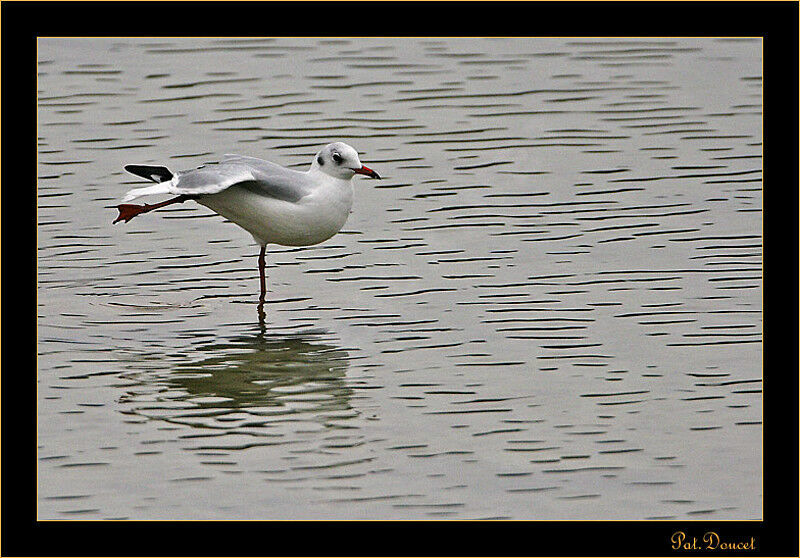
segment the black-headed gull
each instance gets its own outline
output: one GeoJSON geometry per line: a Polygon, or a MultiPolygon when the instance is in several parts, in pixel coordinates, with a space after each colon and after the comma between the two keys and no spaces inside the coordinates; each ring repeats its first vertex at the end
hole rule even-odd
{"type": "Polygon", "coordinates": [[[295,171],[258,158],[227,154],[220,163],[204,165],[194,170],[172,172],[163,166],[139,165],[125,165],[125,171],[158,183],[152,186],[130,190],[123,199],[125,203],[141,196],[159,194],[177,194],[174,198],[155,204],[136,205],[124,203],[118,206],[119,215],[113,222],[127,222],[136,216],[171,204],[194,200],[230,220],[249,232],[259,246],[260,302],[266,297],[265,258],[267,243],[291,246],[308,246],[320,243],[335,235],[343,226],[350,212],[354,195],[352,179],[356,173],[379,179],[379,175],[361,163],[356,150],[343,142],[335,142],[324,147],[314,158],[308,172],[295,171]]]}

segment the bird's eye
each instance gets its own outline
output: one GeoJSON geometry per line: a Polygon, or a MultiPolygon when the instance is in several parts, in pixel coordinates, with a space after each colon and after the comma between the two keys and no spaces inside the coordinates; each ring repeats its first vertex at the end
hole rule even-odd
{"type": "Polygon", "coordinates": [[[335,163],[340,164],[342,161],[342,157],[339,153],[335,152],[332,154],[332,158],[335,163]]]}

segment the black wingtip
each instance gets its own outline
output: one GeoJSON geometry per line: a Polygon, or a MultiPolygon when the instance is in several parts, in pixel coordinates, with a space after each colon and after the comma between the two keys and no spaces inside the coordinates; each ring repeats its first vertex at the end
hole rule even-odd
{"type": "Polygon", "coordinates": [[[173,178],[173,174],[170,170],[163,166],[141,165],[136,165],[131,164],[123,166],[127,172],[154,182],[159,183],[171,180],[173,178]]]}

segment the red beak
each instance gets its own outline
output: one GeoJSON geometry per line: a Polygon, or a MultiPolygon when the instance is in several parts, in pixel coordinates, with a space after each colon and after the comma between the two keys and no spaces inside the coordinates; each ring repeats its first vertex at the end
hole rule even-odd
{"type": "Polygon", "coordinates": [[[365,166],[360,167],[362,168],[357,169],[353,169],[355,173],[364,175],[368,176],[372,178],[379,179],[381,178],[378,173],[371,169],[365,166]]]}

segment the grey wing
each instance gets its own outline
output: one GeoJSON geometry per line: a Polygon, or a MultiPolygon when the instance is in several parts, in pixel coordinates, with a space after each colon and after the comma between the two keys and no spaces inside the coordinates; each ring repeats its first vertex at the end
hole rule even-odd
{"type": "Polygon", "coordinates": [[[312,185],[304,173],[287,169],[276,164],[256,158],[233,155],[226,155],[222,162],[203,166],[194,170],[177,172],[170,186],[170,191],[177,194],[192,195],[215,194],[233,186],[241,187],[262,195],[288,201],[295,202],[312,192],[312,185]]]}
{"type": "Polygon", "coordinates": [[[188,171],[180,171],[176,173],[171,182],[170,191],[177,194],[191,195],[214,194],[222,191],[235,184],[254,180],[253,174],[248,166],[241,164],[215,164],[188,171]]]}
{"type": "Polygon", "coordinates": [[[219,165],[245,166],[253,176],[252,180],[245,181],[237,185],[259,194],[291,202],[296,202],[307,195],[312,191],[313,186],[305,173],[285,168],[277,164],[257,158],[230,154],[226,154],[219,165]]]}
{"type": "Polygon", "coordinates": [[[258,194],[290,202],[296,202],[312,192],[312,186],[305,174],[295,171],[288,171],[285,169],[281,169],[283,172],[279,174],[272,174],[251,170],[255,178],[251,181],[246,181],[237,185],[258,194]]]}
{"type": "Polygon", "coordinates": [[[221,163],[219,164],[243,164],[255,170],[260,171],[269,175],[276,175],[288,172],[293,172],[277,164],[258,158],[233,154],[225,154],[221,163]]]}

